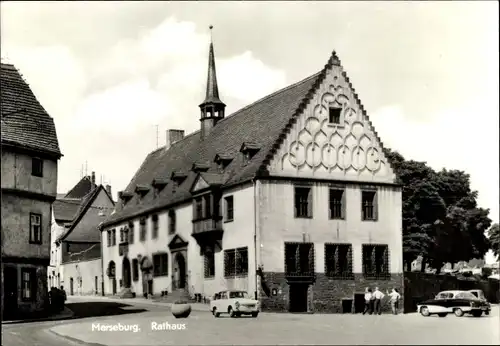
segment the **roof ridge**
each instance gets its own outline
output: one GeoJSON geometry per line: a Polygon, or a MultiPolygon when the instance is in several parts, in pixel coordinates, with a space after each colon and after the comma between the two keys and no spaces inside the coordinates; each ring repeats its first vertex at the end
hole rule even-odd
{"type": "MultiPolygon", "coordinates": [[[[266,95],[250,104],[241,108],[224,118],[219,121],[219,123],[224,121],[234,116],[235,116],[258,103],[262,102],[268,99],[299,85],[308,81],[318,76],[322,71],[319,71],[299,81],[289,85],[270,94],[266,95]]],[[[185,136],[182,139],[172,144],[168,149],[190,137],[200,132],[202,130],[197,130],[185,136]]],[[[149,152],[148,156],[165,149],[166,145],[149,152]]],[[[139,167],[139,171],[141,167],[139,167]]]]}

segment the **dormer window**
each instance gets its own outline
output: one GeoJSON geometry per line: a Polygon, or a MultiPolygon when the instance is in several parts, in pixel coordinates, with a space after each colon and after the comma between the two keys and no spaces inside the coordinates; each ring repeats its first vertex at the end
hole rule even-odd
{"type": "Polygon", "coordinates": [[[329,124],[336,125],[340,125],[341,123],[342,108],[337,106],[330,106],[329,109],[329,115],[328,113],[329,119],[329,124]]]}
{"type": "Polygon", "coordinates": [[[192,166],[191,170],[194,172],[198,173],[201,172],[205,172],[209,170],[210,166],[210,164],[208,163],[194,163],[192,166]]]}
{"type": "Polygon", "coordinates": [[[122,201],[125,205],[133,196],[133,194],[129,193],[131,192],[124,191],[120,191],[122,192],[118,192],[118,196],[122,201]]]}
{"type": "Polygon", "coordinates": [[[231,156],[222,154],[217,154],[214,159],[214,161],[221,169],[225,169],[232,161],[233,159],[231,156]]]}
{"type": "Polygon", "coordinates": [[[144,185],[136,185],[135,191],[136,195],[137,193],[141,198],[145,196],[149,191],[150,190],[148,186],[144,185]]]}
{"type": "Polygon", "coordinates": [[[159,192],[164,189],[164,188],[168,183],[168,179],[154,178],[151,184],[157,193],[158,192],[159,192]]]}
{"type": "Polygon", "coordinates": [[[257,143],[249,142],[244,142],[242,145],[240,150],[248,160],[252,158],[260,149],[259,145],[255,144],[257,143]]]}
{"type": "Polygon", "coordinates": [[[178,185],[182,184],[183,181],[187,178],[187,174],[186,174],[182,172],[173,172],[171,176],[171,180],[173,181],[178,185]]]}

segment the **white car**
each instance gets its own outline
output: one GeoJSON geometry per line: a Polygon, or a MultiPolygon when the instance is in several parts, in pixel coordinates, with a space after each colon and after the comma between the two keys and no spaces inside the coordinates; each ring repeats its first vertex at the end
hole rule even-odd
{"type": "Polygon", "coordinates": [[[417,305],[417,310],[422,316],[427,317],[434,314],[438,315],[440,317],[445,317],[450,313],[454,313],[458,318],[466,314],[470,314],[476,317],[480,317],[486,308],[488,303],[484,302],[476,297],[472,292],[453,290],[449,291],[443,291],[437,294],[435,298],[422,302],[417,305]]]}
{"type": "Polygon", "coordinates": [[[250,315],[255,318],[259,315],[259,301],[250,298],[246,291],[232,290],[226,290],[215,294],[210,303],[210,309],[214,316],[215,317],[219,317],[221,313],[228,313],[230,317],[238,317],[242,315],[250,315]]]}

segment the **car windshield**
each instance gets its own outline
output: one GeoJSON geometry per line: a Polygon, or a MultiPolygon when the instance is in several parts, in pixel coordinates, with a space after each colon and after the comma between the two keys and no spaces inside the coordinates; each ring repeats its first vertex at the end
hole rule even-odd
{"type": "Polygon", "coordinates": [[[453,293],[447,292],[443,292],[439,293],[436,297],[436,299],[448,299],[453,298],[453,293]]]}
{"type": "Polygon", "coordinates": [[[229,293],[229,298],[248,298],[248,294],[246,292],[240,291],[234,291],[229,293]]]}
{"type": "Polygon", "coordinates": [[[461,292],[456,295],[457,300],[458,299],[477,299],[477,297],[473,294],[470,292],[461,292]]]}

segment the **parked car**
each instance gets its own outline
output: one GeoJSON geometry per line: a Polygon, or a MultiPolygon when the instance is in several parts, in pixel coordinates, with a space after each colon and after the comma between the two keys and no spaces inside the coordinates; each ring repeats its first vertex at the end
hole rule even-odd
{"type": "Polygon", "coordinates": [[[228,313],[230,317],[238,317],[242,315],[250,315],[255,318],[259,315],[259,303],[256,299],[251,299],[246,292],[237,290],[226,290],[215,294],[210,303],[210,309],[214,316],[215,317],[219,317],[221,313],[228,313]]]}
{"type": "Polygon", "coordinates": [[[491,305],[487,300],[483,291],[479,289],[476,289],[467,291],[471,293],[486,304],[483,308],[483,313],[484,311],[485,315],[489,315],[491,310],[491,305]]]}
{"type": "Polygon", "coordinates": [[[453,291],[442,291],[433,299],[422,302],[417,305],[417,311],[423,316],[427,317],[434,314],[438,315],[440,317],[445,317],[450,313],[454,313],[458,318],[466,314],[470,314],[476,317],[480,317],[485,309],[487,303],[479,299],[473,294],[471,292],[455,290],[453,291]]]}

